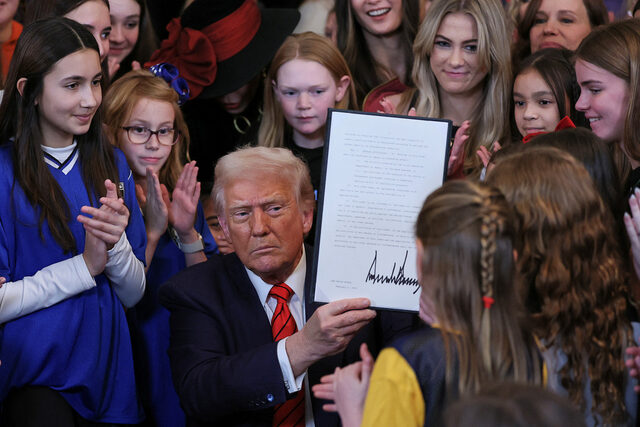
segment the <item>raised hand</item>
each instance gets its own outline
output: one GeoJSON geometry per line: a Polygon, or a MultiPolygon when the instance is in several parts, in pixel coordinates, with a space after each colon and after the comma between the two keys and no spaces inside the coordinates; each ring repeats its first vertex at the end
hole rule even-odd
{"type": "Polygon", "coordinates": [[[323,406],[323,410],[330,412],[338,412],[341,418],[342,425],[346,427],[353,426],[360,426],[364,409],[365,402],[374,361],[365,343],[360,346],[360,354],[362,361],[354,363],[343,368],[336,368],[334,374],[323,376],[320,383],[311,388],[316,398],[331,401],[323,406]]]}
{"type": "Polygon", "coordinates": [[[480,146],[476,153],[481,160],[485,168],[487,167],[490,161],[493,154],[498,151],[502,148],[499,142],[495,141],[492,145],[492,151],[483,146],[480,146]]]}
{"type": "Polygon", "coordinates": [[[372,356],[368,350],[367,346],[364,342],[360,348],[360,354],[362,361],[349,365],[344,368],[337,368],[335,372],[334,390],[336,407],[344,427],[356,427],[360,426],[362,421],[365,403],[374,362],[372,356]]]}
{"type": "Polygon", "coordinates": [[[200,194],[201,185],[197,180],[198,168],[195,161],[186,164],[181,173],[173,191],[171,200],[165,187],[163,191],[163,197],[168,209],[168,215],[169,221],[181,238],[189,236],[192,231],[195,233],[194,226],[196,212],[200,194]]]}
{"type": "Polygon", "coordinates": [[[631,214],[625,213],[623,218],[626,230],[630,241],[633,266],[637,277],[640,278],[640,189],[635,188],[633,193],[628,200],[631,214]]]}
{"type": "Polygon", "coordinates": [[[468,132],[471,123],[467,120],[465,120],[456,132],[454,138],[454,142],[450,154],[448,164],[447,176],[451,176],[457,173],[463,165],[464,159],[464,146],[469,137],[468,132]]]}
{"type": "Polygon", "coordinates": [[[169,214],[167,206],[163,198],[162,188],[157,175],[151,168],[146,168],[147,193],[145,194],[141,187],[136,184],[136,194],[140,205],[143,211],[145,220],[145,224],[148,240],[155,241],[159,240],[161,236],[165,233],[168,223],[169,214]]]}
{"type": "MultiPolygon", "coordinates": [[[[640,380],[640,347],[636,346],[626,348],[626,354],[631,357],[625,361],[626,366],[629,370],[629,375],[637,380],[640,380]]],[[[640,385],[635,385],[633,390],[637,393],[640,393],[640,385]]]]}
{"type": "Polygon", "coordinates": [[[129,213],[128,209],[124,203],[123,199],[117,197],[116,185],[107,178],[105,185],[107,192],[106,196],[99,199],[101,206],[99,209],[91,206],[83,206],[80,212],[92,216],[78,215],[77,220],[82,223],[87,232],[100,239],[106,244],[107,250],[112,248],[120,239],[128,223],[129,213]]]}

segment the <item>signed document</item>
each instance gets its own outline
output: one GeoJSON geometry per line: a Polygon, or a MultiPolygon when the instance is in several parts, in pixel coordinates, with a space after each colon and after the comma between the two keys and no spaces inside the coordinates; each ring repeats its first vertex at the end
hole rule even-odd
{"type": "Polygon", "coordinates": [[[452,122],[445,120],[336,110],[330,109],[328,118],[324,152],[323,178],[319,197],[316,237],[316,247],[313,269],[315,287],[314,298],[319,303],[354,297],[368,297],[375,308],[418,311],[420,288],[417,276],[414,224],[426,196],[442,185],[446,175],[452,122]]]}

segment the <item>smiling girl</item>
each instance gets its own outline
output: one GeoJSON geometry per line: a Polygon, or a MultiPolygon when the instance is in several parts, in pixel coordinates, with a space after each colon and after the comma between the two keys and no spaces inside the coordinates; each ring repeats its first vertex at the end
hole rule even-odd
{"type": "Polygon", "coordinates": [[[419,0],[378,0],[374,1],[358,0],[337,0],[335,7],[337,23],[337,43],[354,75],[359,77],[353,82],[359,102],[362,102],[366,94],[379,85],[384,84],[398,93],[411,84],[411,66],[413,62],[412,45],[419,24],[420,4],[419,0]]]}
{"type": "Polygon", "coordinates": [[[25,23],[33,22],[37,20],[56,16],[63,17],[73,20],[83,25],[91,32],[99,46],[100,60],[105,61],[109,52],[109,38],[111,30],[111,25],[109,17],[109,4],[107,0],[38,0],[30,3],[29,7],[25,12],[25,23]]]}
{"type": "MultiPolygon", "coordinates": [[[[596,29],[585,39],[576,52],[576,61],[575,65],[576,75],[581,88],[581,93],[575,108],[584,113],[593,132],[606,142],[621,148],[634,171],[625,188],[633,189],[640,180],[640,130],[637,125],[637,119],[640,115],[640,75],[637,68],[640,57],[640,23],[636,18],[618,22],[596,29]]],[[[619,175],[624,179],[627,175],[623,169],[619,175]]]]}
{"type": "Polygon", "coordinates": [[[109,58],[109,66],[110,76],[114,80],[122,76],[132,69],[140,69],[140,64],[146,62],[157,47],[157,41],[154,36],[148,16],[148,11],[144,0],[109,0],[110,10],[111,32],[109,38],[110,47],[109,58]]]}
{"type": "Polygon", "coordinates": [[[415,61],[412,76],[417,88],[405,92],[400,96],[387,97],[400,114],[406,114],[411,108],[415,108],[418,116],[449,119],[454,123],[454,134],[464,121],[469,121],[468,140],[464,147],[464,169],[466,173],[480,172],[481,164],[475,153],[482,146],[489,147],[496,141],[500,141],[508,136],[509,97],[511,85],[511,68],[506,16],[499,1],[493,0],[466,1],[462,0],[442,0],[431,4],[418,32],[414,46],[415,61]]]}
{"type": "Polygon", "coordinates": [[[305,158],[310,168],[312,183],[315,190],[319,189],[325,129],[328,108],[354,108],[355,92],[353,87],[351,74],[345,60],[335,46],[326,38],[308,32],[288,37],[273,58],[265,83],[265,102],[264,115],[259,131],[259,145],[271,147],[286,147],[305,158]]]}
{"type": "Polygon", "coordinates": [[[586,126],[586,121],[583,114],[575,109],[575,104],[580,93],[571,59],[572,53],[565,49],[543,49],[530,56],[520,65],[520,69],[516,74],[513,88],[514,122],[518,133],[514,132],[514,139],[518,140],[530,134],[542,132],[553,132],[563,117],[568,116],[576,126],[586,126]]]}
{"type": "Polygon", "coordinates": [[[541,49],[548,48],[563,48],[575,51],[580,43],[594,28],[608,23],[608,16],[606,7],[603,0],[531,0],[525,14],[518,27],[519,42],[515,49],[514,58],[516,62],[541,49]]]}
{"type": "Polygon", "coordinates": [[[112,84],[104,100],[105,122],[109,139],[124,152],[136,183],[136,195],[144,215],[147,238],[146,259],[147,267],[147,288],[142,301],[127,313],[134,340],[134,350],[136,357],[136,372],[141,399],[149,422],[158,426],[184,426],[185,418],[172,384],[167,350],[169,345],[169,312],[158,304],[158,289],[164,281],[186,267],[206,260],[206,256],[214,253],[216,248],[199,203],[200,185],[196,180],[197,168],[194,161],[183,167],[188,145],[188,131],[178,104],[178,94],[162,79],[145,70],[130,71],[112,84]]]}
{"type": "Polygon", "coordinates": [[[138,423],[143,416],[137,402],[130,337],[123,307],[132,307],[144,293],[144,227],[135,196],[134,184],[122,153],[112,148],[103,136],[101,124],[102,76],[97,43],[84,26],[67,19],[56,18],[27,25],[19,41],[9,72],[5,95],[0,106],[0,185],[5,189],[0,196],[0,202],[4,208],[0,216],[0,274],[10,282],[3,285],[0,306],[4,333],[0,340],[0,359],[9,369],[0,369],[0,398],[3,402],[2,426],[24,426],[51,425],[52,419],[64,426],[82,423],[138,423]]]}

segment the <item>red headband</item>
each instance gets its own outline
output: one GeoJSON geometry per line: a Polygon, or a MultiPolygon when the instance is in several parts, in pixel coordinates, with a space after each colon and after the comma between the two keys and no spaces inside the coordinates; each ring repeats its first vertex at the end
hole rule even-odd
{"type": "Polygon", "coordinates": [[[227,16],[199,30],[187,27],[182,27],[180,18],[175,18],[166,26],[169,33],[168,38],[162,42],[160,47],[145,65],[147,67],[162,62],[167,62],[176,66],[179,70],[181,76],[188,82],[192,98],[197,97],[204,88],[212,84],[215,80],[217,72],[217,63],[232,57],[244,49],[253,39],[261,25],[261,14],[255,0],[246,0],[239,8],[227,16]]]}

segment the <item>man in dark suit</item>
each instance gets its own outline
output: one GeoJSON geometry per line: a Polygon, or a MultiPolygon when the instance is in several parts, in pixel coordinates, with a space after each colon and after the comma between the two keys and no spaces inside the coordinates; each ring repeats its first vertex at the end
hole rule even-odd
{"type": "Polygon", "coordinates": [[[314,304],[310,291],[311,249],[303,245],[304,236],[311,228],[315,202],[307,166],[286,149],[256,147],[239,150],[221,158],[216,167],[213,195],[221,224],[236,253],[212,258],[173,277],[160,291],[161,302],[171,311],[171,342],[169,352],[176,389],[191,426],[221,425],[271,426],[279,404],[294,398],[305,408],[298,423],[285,424],[326,426],[339,424],[337,416],[322,411],[321,404],[310,397],[310,387],[336,368],[357,360],[360,342],[366,342],[375,350],[385,340],[410,324],[411,318],[399,316],[400,322],[381,321],[388,313],[371,322],[376,315],[366,298],[345,299],[324,305],[314,304]],[[294,291],[288,305],[299,331],[274,343],[271,322],[280,308],[270,289],[283,283],[294,291]]]}

